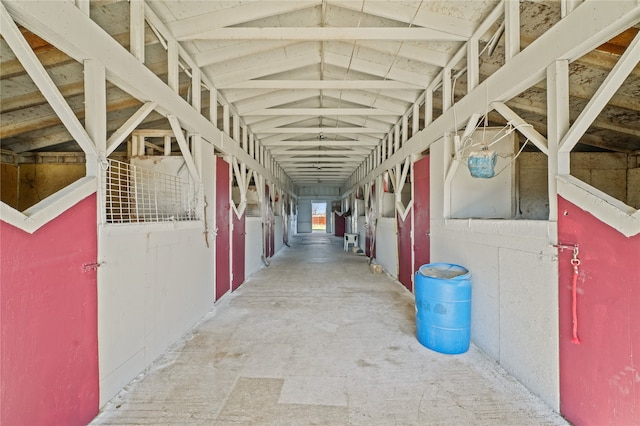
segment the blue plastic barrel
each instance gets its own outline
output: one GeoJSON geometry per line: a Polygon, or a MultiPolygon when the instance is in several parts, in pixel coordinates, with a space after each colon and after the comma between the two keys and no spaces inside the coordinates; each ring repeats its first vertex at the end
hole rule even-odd
{"type": "Polygon", "coordinates": [[[424,346],[435,351],[446,354],[460,354],[468,351],[470,343],[471,309],[471,274],[467,269],[459,265],[444,263],[434,263],[421,266],[415,275],[416,331],[417,340],[424,346]]]}

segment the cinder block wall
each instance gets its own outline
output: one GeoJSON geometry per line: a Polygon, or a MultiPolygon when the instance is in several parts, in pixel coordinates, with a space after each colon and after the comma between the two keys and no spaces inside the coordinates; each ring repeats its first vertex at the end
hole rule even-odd
{"type": "Polygon", "coordinates": [[[555,225],[544,220],[491,219],[450,219],[443,217],[445,199],[444,192],[444,167],[445,161],[444,140],[431,144],[431,262],[457,263],[469,269],[472,274],[472,341],[500,364],[516,378],[553,408],[559,411],[557,264],[554,250],[549,243],[556,232],[555,225]]]}

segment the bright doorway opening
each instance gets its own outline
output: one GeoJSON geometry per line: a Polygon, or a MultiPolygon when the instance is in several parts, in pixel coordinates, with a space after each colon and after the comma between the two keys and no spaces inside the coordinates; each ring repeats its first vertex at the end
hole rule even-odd
{"type": "Polygon", "coordinates": [[[312,202],[312,232],[326,232],[326,202],[312,202]]]}

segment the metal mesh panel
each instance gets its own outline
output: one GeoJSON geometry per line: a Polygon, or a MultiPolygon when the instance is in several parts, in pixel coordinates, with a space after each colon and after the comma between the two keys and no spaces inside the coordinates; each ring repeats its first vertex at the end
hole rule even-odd
{"type": "Polygon", "coordinates": [[[106,214],[106,223],[137,223],[200,220],[203,216],[203,196],[202,185],[194,182],[190,179],[183,179],[178,176],[163,173],[114,160],[109,158],[104,187],[106,214]]]}

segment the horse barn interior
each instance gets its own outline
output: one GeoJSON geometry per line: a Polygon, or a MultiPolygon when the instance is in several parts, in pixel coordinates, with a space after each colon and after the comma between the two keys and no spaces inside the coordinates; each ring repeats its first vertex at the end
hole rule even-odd
{"type": "MultiPolygon", "coordinates": [[[[374,329],[413,319],[416,271],[428,263],[453,263],[469,269],[472,284],[470,353],[437,357],[430,370],[449,364],[458,369],[458,392],[465,395],[468,380],[494,367],[564,422],[582,425],[640,425],[640,3],[636,0],[403,0],[191,1],[169,0],[0,0],[0,145],[1,151],[0,424],[87,424],[106,410],[148,372],[169,367],[157,363],[195,333],[216,333],[190,377],[212,392],[205,424],[524,424],[512,417],[498,422],[491,414],[506,407],[497,396],[492,409],[451,397],[436,382],[417,384],[419,376],[399,375],[425,391],[398,390],[376,407],[397,417],[356,417],[380,381],[360,393],[348,389],[354,380],[326,372],[358,352],[364,367],[395,338],[411,337],[392,347],[397,356],[436,356],[413,341],[415,329],[404,323],[402,334],[336,351],[327,359],[309,358],[326,368],[298,383],[326,384],[325,394],[346,398],[304,405],[304,389],[278,365],[305,348],[226,353],[221,348],[243,324],[222,321],[239,310],[260,309],[263,350],[287,347],[266,337],[328,307],[311,301],[311,291],[325,291],[333,310],[377,296],[389,299],[370,320],[374,329]],[[289,407],[299,420],[234,415],[228,404],[251,399],[276,378],[284,383],[271,407],[289,407]],[[225,379],[237,366],[208,375],[207,368],[261,356],[273,375],[253,377],[250,370],[233,380],[225,379]],[[470,417],[432,418],[425,406],[469,409],[470,417]],[[319,203],[326,218],[323,231],[312,230],[312,212],[319,203]],[[461,369],[472,358],[482,359],[475,376],[461,369]],[[300,302],[294,317],[283,317],[283,304],[300,302]],[[355,247],[342,250],[343,235],[352,236],[355,247]],[[312,417],[317,406],[338,410],[312,417]],[[351,287],[349,276],[371,285],[351,287]],[[420,405],[421,417],[403,417],[420,405]]],[[[196,406],[168,378],[153,399],[176,393],[187,413],[196,406]]],[[[328,339],[349,329],[349,317],[339,326],[309,327],[328,339]]],[[[147,423],[162,424],[162,410],[147,410],[147,423]]],[[[296,343],[312,345],[310,336],[296,343]]]]}

